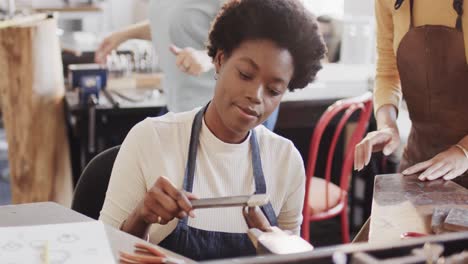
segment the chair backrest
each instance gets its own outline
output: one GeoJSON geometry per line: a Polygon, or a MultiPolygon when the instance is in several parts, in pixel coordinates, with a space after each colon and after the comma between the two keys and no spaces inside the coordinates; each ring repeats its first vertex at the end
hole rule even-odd
{"type": "MultiPolygon", "coordinates": [[[[305,202],[309,201],[309,191],[312,178],[315,172],[319,147],[324,132],[332,119],[340,113],[344,112],[334,132],[329,148],[326,162],[324,179],[326,180],[326,188],[325,192],[326,208],[329,208],[329,190],[331,175],[332,165],[337,143],[343,129],[352,115],[357,111],[360,110],[358,122],[347,144],[341,171],[339,184],[342,191],[342,196],[348,190],[349,184],[349,178],[352,170],[354,155],[354,149],[356,145],[363,137],[368,125],[372,110],[372,93],[368,92],[360,96],[340,100],[331,105],[322,115],[315,128],[310,142],[309,155],[306,172],[306,187],[305,202]]],[[[309,214],[309,206],[304,206],[304,214],[309,214]]]]}
{"type": "Polygon", "coordinates": [[[83,171],[76,186],[72,203],[72,209],[87,216],[97,220],[103,205],[114,162],[121,146],[115,146],[100,153],[89,162],[83,171]]]}

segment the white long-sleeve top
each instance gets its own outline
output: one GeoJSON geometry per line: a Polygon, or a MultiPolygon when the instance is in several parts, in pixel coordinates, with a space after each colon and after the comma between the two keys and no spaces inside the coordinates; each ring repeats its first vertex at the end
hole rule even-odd
{"type": "MultiPolygon", "coordinates": [[[[178,113],[169,113],[161,117],[148,118],[133,127],[122,144],[114,165],[100,219],[111,226],[119,227],[127,218],[160,176],[165,176],[176,186],[182,189],[193,119],[199,108],[188,112],[178,113]]],[[[302,217],[305,187],[305,173],[301,156],[291,141],[273,133],[261,125],[255,128],[259,145],[265,181],[272,206],[278,218],[279,227],[299,234],[302,217]]],[[[200,142],[196,164],[193,191],[199,198],[253,194],[255,190],[251,160],[249,137],[239,144],[228,144],[217,138],[203,122],[200,135],[200,142]]],[[[239,233],[246,233],[248,229],[242,214],[241,208],[214,208],[195,210],[196,218],[189,218],[188,225],[203,230],[239,233]]],[[[153,224],[149,232],[150,242],[159,243],[174,230],[178,220],[177,218],[166,225],[153,224]]]]}

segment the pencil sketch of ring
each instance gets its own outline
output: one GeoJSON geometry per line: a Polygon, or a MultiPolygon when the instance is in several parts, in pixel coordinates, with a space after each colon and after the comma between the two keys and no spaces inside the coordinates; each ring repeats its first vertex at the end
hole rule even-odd
{"type": "Polygon", "coordinates": [[[66,233],[61,235],[57,238],[58,243],[59,242],[64,243],[71,243],[75,242],[79,240],[79,237],[75,234],[70,233],[66,233]]]}

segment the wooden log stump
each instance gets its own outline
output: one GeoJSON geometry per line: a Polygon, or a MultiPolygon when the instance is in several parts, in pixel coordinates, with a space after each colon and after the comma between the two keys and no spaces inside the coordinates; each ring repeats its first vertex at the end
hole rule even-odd
{"type": "Polygon", "coordinates": [[[44,201],[56,201],[68,207],[71,203],[72,189],[71,170],[69,150],[66,134],[63,101],[65,91],[59,42],[57,35],[57,23],[55,18],[47,18],[44,14],[0,23],[0,98],[3,118],[9,146],[9,161],[11,177],[12,203],[24,203],[44,201]]]}

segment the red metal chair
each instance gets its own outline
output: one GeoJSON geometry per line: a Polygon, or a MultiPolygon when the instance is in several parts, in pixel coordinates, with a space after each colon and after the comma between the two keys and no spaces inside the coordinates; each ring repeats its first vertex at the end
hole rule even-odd
{"type": "Polygon", "coordinates": [[[316,126],[311,139],[306,174],[306,185],[305,200],[303,212],[302,237],[309,242],[310,236],[310,222],[328,219],[341,214],[342,239],[344,243],[350,242],[347,209],[348,198],[347,193],[349,186],[350,177],[352,170],[354,155],[354,149],[357,143],[361,141],[367,128],[372,110],[372,93],[368,92],[360,96],[347,99],[339,100],[329,107],[322,115],[316,126]],[[332,164],[335,153],[337,142],[343,129],[351,116],[360,109],[359,119],[347,145],[341,172],[339,186],[330,182],[332,164]],[[313,177],[316,167],[318,151],[322,136],[326,128],[334,117],[344,111],[344,112],[337,126],[330,144],[325,169],[325,177],[321,178],[313,177]]]}

